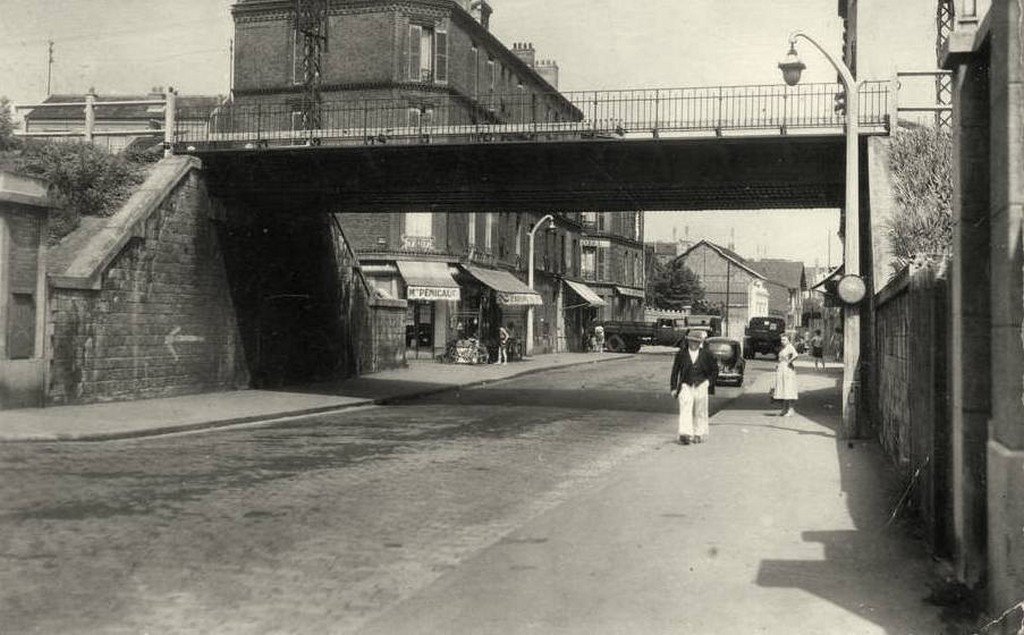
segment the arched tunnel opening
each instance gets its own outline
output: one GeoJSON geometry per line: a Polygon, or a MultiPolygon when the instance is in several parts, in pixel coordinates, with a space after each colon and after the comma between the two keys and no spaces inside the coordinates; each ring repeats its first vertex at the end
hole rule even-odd
{"type": "Polygon", "coordinates": [[[224,255],[230,290],[253,388],[270,389],[312,383],[352,374],[354,362],[349,340],[352,336],[344,324],[345,304],[349,299],[339,267],[337,236],[329,214],[248,209],[236,210],[218,224],[218,232],[224,255]]]}

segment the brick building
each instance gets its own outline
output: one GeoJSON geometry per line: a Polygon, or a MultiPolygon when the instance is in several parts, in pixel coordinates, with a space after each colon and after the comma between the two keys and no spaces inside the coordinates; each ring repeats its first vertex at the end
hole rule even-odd
{"type": "Polygon", "coordinates": [[[642,211],[623,212],[590,212],[582,214],[584,231],[581,267],[584,279],[590,284],[606,304],[600,308],[599,320],[643,320],[646,281],[645,250],[643,239],[644,215],[642,211]]]}
{"type": "MultiPolygon", "coordinates": [[[[328,46],[322,58],[322,92],[331,126],[346,126],[345,118],[377,117],[382,126],[460,123],[581,120],[582,114],[557,91],[558,66],[553,61],[537,60],[533,45],[519,44],[511,51],[489,31],[491,7],[485,2],[462,0],[410,0],[400,3],[387,3],[376,0],[331,0],[327,29],[328,46]]],[[[303,78],[301,41],[297,42],[292,22],[292,2],[285,0],[240,0],[232,9],[235,24],[234,99],[237,104],[259,104],[270,107],[262,113],[265,118],[298,116],[303,78]]],[[[267,122],[268,126],[287,129],[287,121],[267,122]]]]}
{"type": "MultiPolygon", "coordinates": [[[[534,306],[534,351],[576,350],[583,341],[583,331],[593,318],[593,307],[604,303],[580,281],[581,227],[578,214],[554,214],[553,224],[537,232],[535,290],[527,288],[528,231],[542,215],[520,211],[447,214],[442,211],[411,210],[369,215],[340,209],[337,216],[357,252],[364,273],[382,296],[408,300],[405,342],[408,357],[435,357],[458,336],[478,336],[485,344],[496,341],[499,326],[511,323],[518,338],[526,336],[527,307],[534,306]]],[[[557,91],[558,64],[537,58],[533,44],[517,43],[510,50],[489,32],[491,8],[485,1],[419,0],[393,4],[367,0],[331,0],[327,27],[328,47],[323,57],[322,86],[325,115],[332,126],[344,124],[344,118],[374,114],[387,126],[458,123],[577,120],[583,115],[557,91]]],[[[259,104],[265,116],[297,118],[302,95],[302,57],[291,20],[291,3],[280,0],[242,0],[233,7],[236,31],[234,98],[237,104],[259,104]]]]}
{"type": "Polygon", "coordinates": [[[748,262],[732,250],[702,239],[678,258],[700,278],[705,290],[705,298],[712,306],[719,305],[723,312],[723,335],[741,339],[746,325],[751,317],[769,316],[769,292],[767,279],[748,262]]]}

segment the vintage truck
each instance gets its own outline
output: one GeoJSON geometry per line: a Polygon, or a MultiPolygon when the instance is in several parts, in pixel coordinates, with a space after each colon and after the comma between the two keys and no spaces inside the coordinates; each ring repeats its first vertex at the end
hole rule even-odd
{"type": "Polygon", "coordinates": [[[744,358],[753,359],[757,353],[777,356],[781,348],[781,337],[785,331],[785,320],[780,317],[756,317],[750,319],[744,333],[743,348],[744,358]]]}
{"type": "Polygon", "coordinates": [[[690,329],[697,329],[707,331],[709,337],[721,335],[721,320],[720,316],[702,315],[693,315],[676,318],[660,318],[652,322],[606,321],[598,323],[604,328],[606,349],[612,352],[638,352],[642,345],[678,346],[690,329]]]}

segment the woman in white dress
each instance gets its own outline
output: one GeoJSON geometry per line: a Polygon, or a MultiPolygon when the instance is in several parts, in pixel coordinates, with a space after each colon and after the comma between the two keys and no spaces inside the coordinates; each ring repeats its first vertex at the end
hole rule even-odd
{"type": "Polygon", "coordinates": [[[793,405],[798,398],[798,392],[795,368],[794,362],[799,355],[786,334],[781,337],[782,348],[778,354],[778,361],[775,380],[774,399],[782,401],[782,410],[778,416],[790,416],[794,414],[793,405]]]}

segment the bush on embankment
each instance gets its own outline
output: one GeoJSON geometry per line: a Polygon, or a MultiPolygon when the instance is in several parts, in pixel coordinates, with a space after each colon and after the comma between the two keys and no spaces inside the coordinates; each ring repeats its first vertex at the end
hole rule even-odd
{"type": "Polygon", "coordinates": [[[896,211],[888,226],[889,241],[893,256],[892,265],[898,272],[918,255],[944,255],[950,253],[953,235],[952,199],[953,194],[952,153],[952,139],[949,131],[928,127],[900,128],[893,136],[890,146],[889,161],[896,211]]]}
{"type": "Polygon", "coordinates": [[[25,175],[39,177],[52,184],[56,207],[50,217],[50,243],[56,243],[78,226],[83,216],[107,216],[115,212],[118,208],[145,179],[147,165],[153,162],[152,153],[138,152],[115,154],[90,143],[71,141],[25,142],[20,149],[0,153],[0,166],[25,175]]]}

